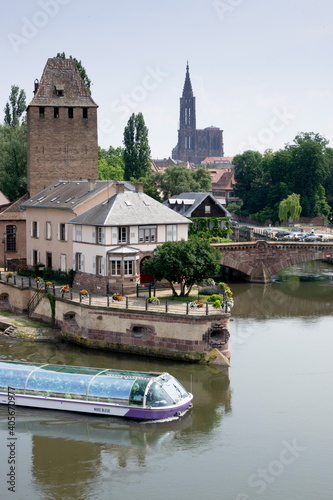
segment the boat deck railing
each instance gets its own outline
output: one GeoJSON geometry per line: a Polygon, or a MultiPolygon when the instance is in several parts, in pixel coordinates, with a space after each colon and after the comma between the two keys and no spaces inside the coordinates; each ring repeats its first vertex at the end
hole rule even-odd
{"type": "MultiPolygon", "coordinates": [[[[161,298],[156,301],[152,302],[145,298],[126,295],[122,297],[120,294],[104,295],[90,293],[83,295],[77,290],[71,289],[67,292],[63,292],[63,286],[53,284],[49,285],[45,282],[40,281],[36,282],[33,277],[20,276],[13,273],[11,277],[6,277],[6,273],[1,272],[0,275],[0,282],[9,284],[19,288],[32,288],[36,290],[34,296],[40,300],[41,296],[45,295],[49,293],[63,300],[79,303],[85,306],[102,307],[117,309],[143,311],[162,314],[160,313],[183,315],[200,316],[223,315],[230,312],[230,308],[228,304],[226,296],[223,297],[223,303],[221,308],[217,308],[211,303],[198,304],[196,300],[189,302],[184,302],[161,298]],[[117,296],[115,299],[113,295],[117,296]]],[[[36,304],[30,305],[31,313],[36,304]]]]}

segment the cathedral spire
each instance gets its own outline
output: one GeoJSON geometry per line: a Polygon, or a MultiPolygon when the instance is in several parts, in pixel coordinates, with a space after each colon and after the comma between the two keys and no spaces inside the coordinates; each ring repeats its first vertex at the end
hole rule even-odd
{"type": "Polygon", "coordinates": [[[183,97],[193,97],[193,92],[190,78],[189,69],[189,65],[187,60],[186,73],[185,81],[183,91],[183,97]]]}

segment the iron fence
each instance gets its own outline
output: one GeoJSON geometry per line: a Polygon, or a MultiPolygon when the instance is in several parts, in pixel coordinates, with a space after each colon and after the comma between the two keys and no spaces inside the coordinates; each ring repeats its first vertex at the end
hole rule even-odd
{"type": "MultiPolygon", "coordinates": [[[[49,293],[57,297],[68,301],[96,307],[105,307],[126,310],[132,310],[147,311],[157,313],[200,316],[219,315],[231,312],[225,296],[223,302],[223,307],[217,309],[212,303],[206,303],[201,306],[196,301],[190,302],[181,302],[160,298],[156,301],[150,302],[151,294],[149,297],[149,287],[146,288],[146,296],[123,295],[120,293],[101,295],[88,293],[88,295],[83,295],[78,291],[69,288],[68,291],[64,291],[64,287],[47,282],[37,281],[34,278],[14,275],[13,273],[10,277],[7,273],[0,272],[0,282],[7,283],[22,288],[34,288],[36,291],[29,303],[29,311],[33,311],[38,304],[42,296],[49,293]]],[[[150,292],[152,292],[153,287],[150,287],[150,292]]],[[[156,293],[158,296],[158,289],[156,293]]]]}

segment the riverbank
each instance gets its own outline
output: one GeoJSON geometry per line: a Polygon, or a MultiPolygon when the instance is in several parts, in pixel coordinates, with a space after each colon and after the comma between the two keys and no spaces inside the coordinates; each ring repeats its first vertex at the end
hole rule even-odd
{"type": "Polygon", "coordinates": [[[18,339],[23,341],[44,342],[62,342],[62,334],[60,328],[52,328],[47,324],[41,321],[30,318],[26,315],[22,314],[17,314],[6,309],[0,308],[0,336],[3,338],[9,338],[18,339]]]}

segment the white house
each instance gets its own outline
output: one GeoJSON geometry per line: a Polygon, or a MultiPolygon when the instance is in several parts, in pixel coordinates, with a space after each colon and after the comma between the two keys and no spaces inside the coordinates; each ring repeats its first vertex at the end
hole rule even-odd
{"type": "MultiPolygon", "coordinates": [[[[27,260],[28,265],[43,263],[45,267],[67,271],[72,268],[73,244],[72,232],[68,224],[69,220],[95,206],[115,193],[117,183],[113,181],[96,181],[92,180],[64,181],[60,180],[24,202],[21,206],[26,212],[26,238],[27,260]]],[[[121,186],[129,190],[135,187],[125,181],[121,186]]]]}
{"type": "Polygon", "coordinates": [[[162,204],[143,193],[143,183],[136,184],[136,191],[130,191],[124,192],[124,185],[119,183],[116,194],[105,201],[69,221],[73,226],[73,267],[76,271],[74,284],[90,291],[105,291],[108,283],[112,290],[112,284],[146,282],[151,279],[143,274],[143,264],[145,259],[150,257],[156,246],[168,241],[187,240],[190,220],[183,216],[174,212],[162,204]]]}

